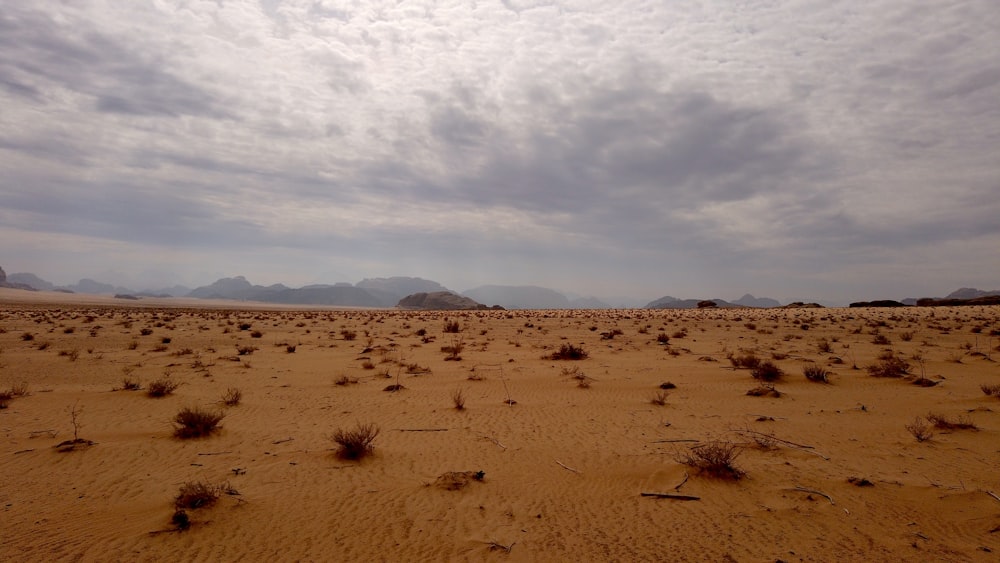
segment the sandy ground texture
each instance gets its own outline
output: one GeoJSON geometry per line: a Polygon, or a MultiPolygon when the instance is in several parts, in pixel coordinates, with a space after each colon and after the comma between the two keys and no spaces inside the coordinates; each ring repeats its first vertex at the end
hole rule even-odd
{"type": "Polygon", "coordinates": [[[116,299],[0,290],[0,470],[0,561],[998,561],[1000,552],[1000,308],[810,309],[416,312],[361,310],[270,309],[238,303],[116,299]],[[207,437],[179,437],[175,418],[184,410],[225,416],[207,437]],[[369,455],[349,460],[333,437],[366,427],[377,432],[369,455]],[[584,351],[585,359],[552,359],[559,352],[584,351]],[[165,382],[177,386],[163,397],[149,392],[165,382]],[[828,383],[807,380],[805,368],[828,378],[828,383]]]}

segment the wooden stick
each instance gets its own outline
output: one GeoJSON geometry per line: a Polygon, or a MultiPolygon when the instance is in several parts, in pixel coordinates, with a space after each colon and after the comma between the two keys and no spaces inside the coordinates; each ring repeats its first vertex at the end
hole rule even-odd
{"type": "Polygon", "coordinates": [[[817,494],[824,497],[830,501],[831,505],[835,505],[835,503],[831,496],[827,494],[817,490],[812,489],[808,489],[800,486],[797,486],[793,489],[800,492],[812,493],[813,494],[817,494]]]}
{"type": "Polygon", "coordinates": [[[1000,501],[1000,497],[996,494],[991,491],[985,491],[986,493],[998,501],[1000,501]]]}
{"type": "Polygon", "coordinates": [[[556,459],[556,463],[565,469],[578,474],[581,472],[573,468],[567,466],[557,460],[556,459]]]}
{"type": "Polygon", "coordinates": [[[496,550],[501,549],[505,551],[506,553],[510,553],[512,548],[516,542],[514,542],[509,545],[504,545],[499,543],[494,540],[490,540],[492,541],[488,542],[490,550],[496,550]]]}
{"type": "Polygon", "coordinates": [[[674,488],[675,491],[679,491],[680,488],[687,482],[689,478],[689,473],[685,472],[683,480],[676,486],[674,488]]]}
{"type": "Polygon", "coordinates": [[[288,438],[275,441],[273,441],[272,444],[273,445],[279,444],[287,442],[292,441],[295,439],[291,437],[288,438]]]}
{"type": "Polygon", "coordinates": [[[677,500],[701,500],[700,497],[688,495],[682,495],[669,493],[649,492],[642,492],[639,494],[643,497],[649,497],[666,499],[677,500]]]}
{"type": "Polygon", "coordinates": [[[748,433],[769,438],[770,439],[818,456],[829,462],[830,458],[817,451],[814,450],[814,446],[799,444],[778,438],[773,435],[748,429],[743,430],[737,430],[736,433],[748,433]]]}
{"type": "Polygon", "coordinates": [[[224,451],[222,452],[218,452],[198,453],[197,455],[201,456],[205,456],[220,455],[232,453],[231,451],[224,451]]]}
{"type": "Polygon", "coordinates": [[[504,450],[508,448],[496,439],[490,436],[484,436],[483,438],[487,439],[491,441],[496,445],[504,450]]]}

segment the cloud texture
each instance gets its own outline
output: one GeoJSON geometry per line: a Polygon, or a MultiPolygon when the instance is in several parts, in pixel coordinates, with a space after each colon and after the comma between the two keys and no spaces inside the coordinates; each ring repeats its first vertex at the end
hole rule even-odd
{"type": "Polygon", "coordinates": [[[1000,286],[1000,32],[1000,8],[991,0],[924,2],[537,1],[240,1],[44,1],[0,7],[0,256],[7,271],[32,271],[60,282],[117,271],[139,283],[203,283],[239,273],[261,284],[354,281],[366,276],[417,275],[461,290],[482,283],[547,285],[580,293],[736,297],[747,291],[772,297],[844,300],[943,294],[961,285],[1000,286]]]}

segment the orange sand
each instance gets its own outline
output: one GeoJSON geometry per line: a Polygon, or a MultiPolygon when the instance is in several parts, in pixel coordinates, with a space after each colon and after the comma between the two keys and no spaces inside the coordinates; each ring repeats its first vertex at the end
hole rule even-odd
{"type": "Polygon", "coordinates": [[[29,395],[12,398],[0,414],[0,561],[443,561],[996,561],[1000,556],[1000,497],[1000,398],[985,395],[980,385],[999,384],[1000,308],[977,308],[419,312],[285,308],[239,303],[147,299],[138,301],[0,289],[0,391],[26,383],[29,395]],[[691,445],[715,438],[745,446],[735,464],[747,474],[737,482],[703,475],[678,462],[691,445]],[[173,501],[182,483],[227,483],[240,495],[224,495],[214,506],[190,511],[191,529],[172,532],[173,501]],[[734,370],[726,355],[749,349],[784,368],[780,399],[744,395],[755,383],[747,369],[734,370]],[[185,405],[224,410],[221,432],[205,439],[173,438],[171,419],[185,405]],[[361,422],[380,426],[374,455],[360,461],[338,459],[330,434],[361,422]],[[924,388],[900,379],[871,378],[864,369],[888,346],[939,385],[924,388]],[[932,439],[919,443],[904,426],[931,412],[972,421],[979,430],[936,430],[932,439]],[[171,396],[155,399],[140,391],[116,390],[128,376],[147,384],[163,376],[181,384],[171,396]],[[97,444],[61,454],[53,446],[74,436],[69,410],[78,408],[79,436],[97,444]],[[590,358],[574,362],[542,359],[565,343],[583,346],[590,358]],[[456,491],[442,485],[441,475],[465,471],[486,473],[456,491]],[[809,382],[801,373],[809,361],[831,370],[831,385],[809,382]],[[225,408],[219,400],[229,387],[242,390],[242,404],[225,408]],[[650,402],[661,382],[676,383],[662,407],[650,402]],[[461,361],[446,361],[442,349],[462,339],[461,361]],[[699,497],[688,501],[639,496],[644,491],[699,497]],[[746,430],[782,439],[766,450],[746,430]],[[442,333],[446,318],[461,323],[460,334],[442,333]],[[461,388],[467,408],[454,410],[451,395],[461,388]],[[873,344],[875,329],[890,340],[890,346],[873,344]],[[855,487],[850,477],[867,479],[875,486],[855,487]],[[251,355],[237,355],[239,346],[257,348],[251,355]],[[821,338],[830,343],[830,353],[819,352],[821,338]],[[404,391],[382,391],[398,381],[404,391]],[[357,384],[336,385],[343,375],[357,384]]]}

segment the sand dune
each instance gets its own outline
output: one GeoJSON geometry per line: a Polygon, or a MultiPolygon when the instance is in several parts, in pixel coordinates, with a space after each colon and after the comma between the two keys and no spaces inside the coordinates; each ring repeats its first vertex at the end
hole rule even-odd
{"type": "Polygon", "coordinates": [[[12,397],[0,412],[0,505],[3,509],[0,561],[278,560],[283,561],[831,561],[996,561],[1000,546],[1000,397],[986,395],[980,387],[1000,384],[999,307],[876,309],[789,309],[465,312],[336,311],[146,300],[140,302],[2,290],[0,297],[0,391],[26,383],[28,395],[12,397]],[[693,447],[715,440],[741,447],[734,464],[746,474],[738,480],[713,477],[681,462],[693,447]],[[188,510],[191,528],[178,532],[170,521],[180,486],[198,481],[230,487],[212,507],[188,510]],[[173,436],[172,417],[186,406],[224,411],[221,429],[210,437],[183,440],[173,436]],[[726,357],[749,351],[787,372],[775,385],[781,398],[746,396],[759,383],[726,357]],[[373,454],[357,462],[336,456],[332,433],[370,422],[380,427],[373,454]],[[919,387],[906,378],[874,378],[864,369],[888,348],[936,386],[919,387]],[[979,429],[933,429],[933,437],[920,443],[905,426],[932,412],[979,429]],[[163,399],[120,389],[127,377],[145,387],[162,377],[180,385],[163,399]],[[53,447],[75,435],[70,412],[77,409],[78,436],[96,442],[62,454],[53,447]],[[577,361],[544,359],[566,343],[581,347],[590,357],[577,361]],[[812,362],[829,370],[831,384],[809,382],[801,373],[812,362]],[[240,405],[225,407],[220,399],[232,387],[243,392],[240,405]],[[454,486],[454,472],[480,472],[484,476],[454,486]],[[664,382],[674,383],[662,406],[651,402],[664,382]],[[442,347],[458,345],[461,361],[446,361],[442,347]],[[445,319],[459,321],[461,333],[443,333],[445,319]],[[466,409],[455,410],[451,395],[461,388],[466,409]],[[697,497],[692,500],[640,496],[643,492],[697,497]],[[383,391],[397,381],[405,390],[383,391]]]}

